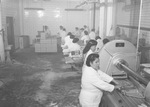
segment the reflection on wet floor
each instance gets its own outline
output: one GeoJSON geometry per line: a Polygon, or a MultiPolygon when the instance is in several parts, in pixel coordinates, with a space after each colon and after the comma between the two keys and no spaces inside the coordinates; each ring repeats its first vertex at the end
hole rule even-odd
{"type": "Polygon", "coordinates": [[[34,99],[37,101],[39,101],[41,103],[47,100],[47,98],[49,94],[50,90],[52,90],[52,88],[51,87],[55,85],[55,81],[68,78],[68,77],[72,77],[81,76],[75,72],[69,72],[61,73],[57,73],[48,71],[46,72],[45,72],[39,76],[40,78],[43,82],[39,88],[39,90],[37,90],[36,94],[34,99]]]}
{"type": "Polygon", "coordinates": [[[11,65],[5,65],[0,67],[0,79],[3,80],[4,84],[0,91],[0,107],[77,107],[78,105],[78,97],[80,90],[80,86],[81,74],[79,74],[75,71],[72,71],[72,69],[70,69],[70,66],[65,64],[63,60],[63,55],[60,54],[62,53],[52,54],[38,54],[34,53],[33,49],[31,48],[30,48],[25,51],[20,51],[14,54],[13,64],[11,65]]]}

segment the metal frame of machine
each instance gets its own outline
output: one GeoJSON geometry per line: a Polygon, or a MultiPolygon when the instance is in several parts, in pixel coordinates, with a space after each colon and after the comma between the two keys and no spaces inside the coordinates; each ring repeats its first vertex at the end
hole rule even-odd
{"type": "Polygon", "coordinates": [[[101,107],[137,107],[141,105],[142,104],[147,105],[147,107],[149,107],[150,100],[150,95],[144,93],[149,93],[149,90],[148,92],[150,85],[149,80],[146,79],[139,75],[138,67],[140,66],[139,56],[137,56],[135,46],[131,43],[127,41],[123,40],[114,40],[112,41],[107,43],[102,49],[99,53],[100,57],[100,69],[109,75],[113,76],[122,87],[121,90],[115,90],[114,92],[110,93],[104,93],[104,96],[102,100],[103,104],[103,106],[101,107]],[[118,76],[117,77],[117,78],[114,77],[118,76]],[[138,57],[138,61],[137,59],[138,57]]]}

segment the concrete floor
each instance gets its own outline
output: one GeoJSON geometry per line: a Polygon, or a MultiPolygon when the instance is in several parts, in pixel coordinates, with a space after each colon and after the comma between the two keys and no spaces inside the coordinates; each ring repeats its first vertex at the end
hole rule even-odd
{"type": "Polygon", "coordinates": [[[2,65],[0,65],[0,83],[4,84],[0,87],[0,107],[78,107],[78,97],[80,90],[80,86],[81,74],[78,74],[77,71],[71,69],[70,66],[66,65],[64,61],[64,57],[62,54],[60,49],[57,50],[60,51],[56,53],[40,54],[35,53],[33,47],[32,47],[21,50],[19,50],[13,54],[12,59],[13,57],[13,64],[9,65],[8,64],[2,65]]]}

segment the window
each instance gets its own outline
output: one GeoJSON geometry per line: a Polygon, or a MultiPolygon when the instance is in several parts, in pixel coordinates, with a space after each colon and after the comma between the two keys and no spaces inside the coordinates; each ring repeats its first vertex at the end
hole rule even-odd
{"type": "Polygon", "coordinates": [[[107,9],[107,24],[106,28],[107,26],[106,32],[106,36],[108,36],[111,30],[112,26],[112,6],[109,6],[107,9]]]}
{"type": "Polygon", "coordinates": [[[99,25],[100,37],[103,38],[106,36],[108,36],[112,27],[113,13],[113,0],[101,0],[100,3],[106,2],[105,3],[107,4],[105,5],[101,5],[100,10],[100,21],[99,25]]]}

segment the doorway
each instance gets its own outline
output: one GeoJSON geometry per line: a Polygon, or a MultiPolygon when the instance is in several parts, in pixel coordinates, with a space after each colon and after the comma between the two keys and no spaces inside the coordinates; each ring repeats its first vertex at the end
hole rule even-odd
{"type": "Polygon", "coordinates": [[[6,16],[6,20],[7,30],[6,31],[7,33],[8,45],[12,45],[11,51],[12,53],[15,49],[15,42],[14,29],[14,18],[9,16],[6,16]]]}

